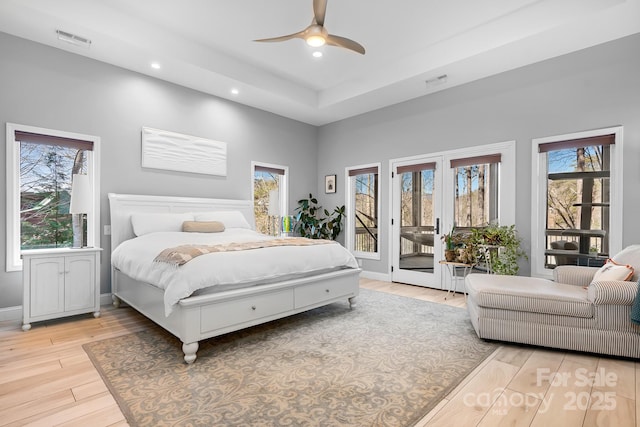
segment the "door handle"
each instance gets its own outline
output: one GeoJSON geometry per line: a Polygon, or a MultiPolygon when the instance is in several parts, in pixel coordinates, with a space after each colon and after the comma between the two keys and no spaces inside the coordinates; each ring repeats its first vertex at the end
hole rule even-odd
{"type": "Polygon", "coordinates": [[[440,226],[440,218],[436,218],[436,221],[435,230],[434,230],[436,235],[440,234],[439,230],[440,226]]]}

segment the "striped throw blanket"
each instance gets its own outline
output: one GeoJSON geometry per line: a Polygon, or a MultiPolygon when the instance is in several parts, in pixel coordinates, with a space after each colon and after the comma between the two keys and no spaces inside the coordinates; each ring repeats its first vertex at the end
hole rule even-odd
{"type": "Polygon", "coordinates": [[[633,302],[630,316],[632,321],[638,324],[640,324],[640,283],[639,281],[638,288],[638,289],[634,302],[633,302]]]}
{"type": "Polygon", "coordinates": [[[281,238],[261,241],[243,242],[237,242],[225,244],[209,245],[182,245],[175,247],[164,249],[153,261],[159,263],[164,263],[176,266],[181,266],[193,259],[201,255],[219,252],[240,251],[271,247],[286,246],[307,246],[337,243],[333,241],[321,239],[311,239],[299,237],[291,237],[289,238],[281,238]]]}

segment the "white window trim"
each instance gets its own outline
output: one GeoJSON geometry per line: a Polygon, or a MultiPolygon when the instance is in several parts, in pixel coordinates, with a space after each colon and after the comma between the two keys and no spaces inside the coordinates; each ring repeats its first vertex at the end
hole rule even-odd
{"type": "Polygon", "coordinates": [[[536,277],[551,278],[553,274],[552,270],[544,267],[545,236],[544,231],[546,226],[547,192],[547,154],[538,152],[539,144],[585,138],[611,134],[615,134],[615,143],[611,148],[610,181],[610,227],[609,242],[610,254],[614,254],[622,250],[622,234],[623,208],[622,204],[623,186],[623,126],[612,127],[541,138],[532,139],[532,169],[533,175],[531,192],[532,196],[531,241],[531,275],[536,277]]]}
{"type": "Polygon", "coordinates": [[[15,130],[93,142],[93,150],[88,153],[87,163],[88,171],[93,189],[93,212],[87,214],[87,246],[95,246],[99,243],[100,231],[100,137],[11,123],[6,124],[6,155],[7,173],[6,178],[7,182],[6,201],[6,272],[21,271],[22,267],[20,244],[20,216],[19,212],[20,202],[19,172],[20,166],[20,156],[19,143],[15,139],[15,130]]]}
{"type": "Polygon", "coordinates": [[[381,174],[381,162],[345,167],[345,181],[347,184],[345,194],[346,199],[345,204],[345,229],[346,233],[345,242],[346,247],[356,258],[376,260],[380,260],[381,236],[380,229],[381,231],[381,189],[382,185],[381,174]],[[352,177],[348,176],[351,170],[369,168],[376,167],[378,171],[378,188],[377,201],[378,223],[378,243],[376,252],[363,252],[354,250],[355,242],[355,222],[352,215],[355,210],[355,197],[354,186],[352,182],[352,177]]]}
{"type": "MultiPolygon", "coordinates": [[[[279,165],[256,161],[251,161],[250,189],[251,188],[250,200],[254,202],[254,179],[256,166],[258,166],[284,170],[284,174],[279,186],[280,195],[279,200],[279,209],[281,216],[293,214],[289,212],[289,187],[288,183],[289,175],[289,167],[287,166],[279,165]]],[[[254,219],[254,223],[252,225],[255,230],[255,217],[254,219]]]]}

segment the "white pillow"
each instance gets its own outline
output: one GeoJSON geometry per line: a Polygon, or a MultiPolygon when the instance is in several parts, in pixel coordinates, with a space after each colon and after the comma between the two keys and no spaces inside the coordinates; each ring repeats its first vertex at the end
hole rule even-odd
{"type": "Polygon", "coordinates": [[[607,261],[595,274],[592,281],[607,281],[611,280],[616,281],[627,281],[631,279],[634,273],[634,269],[631,265],[627,265],[619,264],[612,260],[613,259],[608,259],[607,261]]]}
{"type": "Polygon", "coordinates": [[[140,236],[154,232],[169,231],[174,231],[181,232],[183,222],[188,221],[193,221],[194,218],[192,213],[135,213],[131,215],[131,220],[134,232],[136,236],[140,236]]]}
{"type": "Polygon", "coordinates": [[[640,271],[640,245],[631,245],[627,247],[612,257],[612,260],[619,264],[629,265],[635,269],[634,273],[630,281],[637,281],[640,279],[639,275],[640,271]]]}
{"type": "Polygon", "coordinates": [[[251,229],[250,225],[244,216],[240,211],[214,211],[210,212],[197,212],[193,213],[195,221],[218,221],[223,223],[226,228],[240,228],[251,229]]]}

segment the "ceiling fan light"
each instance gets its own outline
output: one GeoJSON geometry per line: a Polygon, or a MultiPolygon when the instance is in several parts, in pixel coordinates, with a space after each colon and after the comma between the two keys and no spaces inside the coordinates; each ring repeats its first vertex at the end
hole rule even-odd
{"type": "Polygon", "coordinates": [[[306,43],[310,46],[315,47],[319,47],[325,45],[326,41],[324,37],[320,35],[311,35],[306,38],[306,43]]]}

